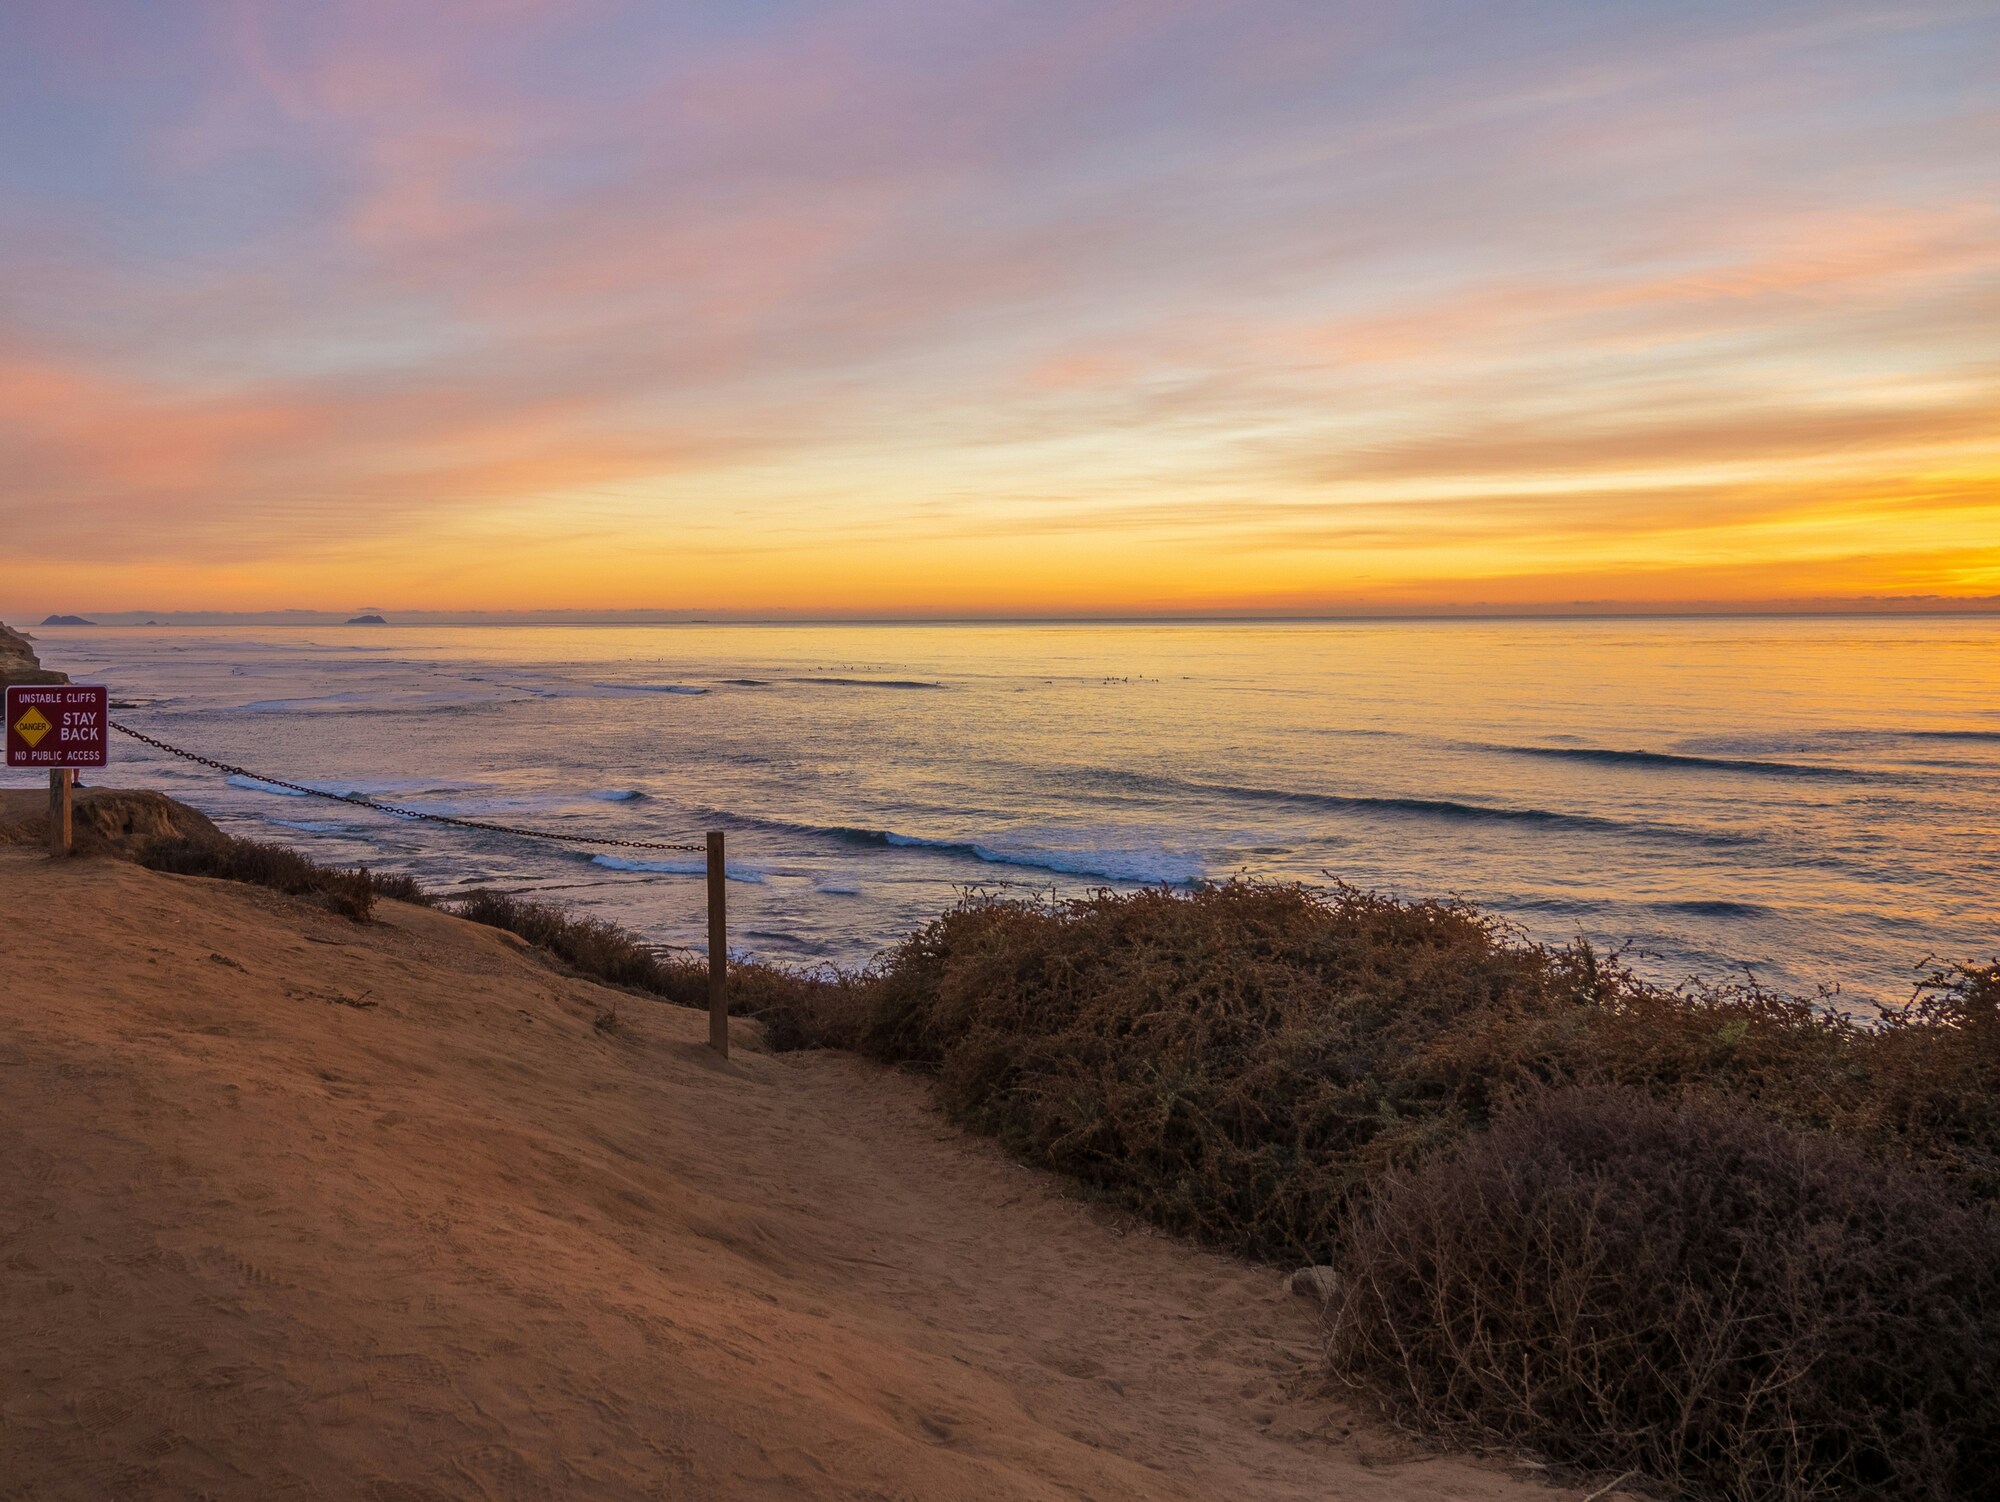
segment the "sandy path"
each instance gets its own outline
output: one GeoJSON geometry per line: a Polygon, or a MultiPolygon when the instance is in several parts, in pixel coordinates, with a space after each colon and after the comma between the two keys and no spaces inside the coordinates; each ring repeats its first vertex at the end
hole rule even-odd
{"type": "Polygon", "coordinates": [[[504,936],[399,904],[363,928],[262,891],[7,847],[0,865],[0,1497],[717,1498],[1553,1498],[1560,1495],[1464,1460],[1402,1460],[1382,1436],[1355,1429],[1313,1377],[1311,1321],[1274,1275],[1121,1226],[942,1122],[918,1081],[838,1056],[708,1055],[700,1017],[558,976],[504,936]]]}

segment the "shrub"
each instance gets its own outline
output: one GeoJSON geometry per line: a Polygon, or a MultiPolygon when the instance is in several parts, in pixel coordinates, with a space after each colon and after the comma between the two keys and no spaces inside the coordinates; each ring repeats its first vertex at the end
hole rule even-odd
{"type": "Polygon", "coordinates": [[[1744,986],[1667,990],[1646,985],[1584,943],[1557,949],[1527,943],[1468,905],[1246,881],[1192,891],[1103,892],[1059,905],[970,902],[935,920],[889,954],[877,974],[784,997],[766,1022],[779,1046],[834,1045],[932,1069],[949,1113],[1032,1160],[1074,1175],[1164,1225],[1252,1255],[1321,1263],[1333,1253],[1344,1209],[1378,1175],[1454,1143],[1512,1102],[1557,1085],[1620,1085],[1668,1100],[1721,1097],[1778,1122],[1835,1132],[1883,1154],[1939,1167],[1980,1197],[2000,1197],[2000,1079],[1991,970],[1939,976],[1925,1003],[1869,1030],[1814,1002],[1744,986]]]}
{"type": "Polygon", "coordinates": [[[806,1000],[831,1007],[797,1032],[935,1069],[946,1109],[1030,1158],[1075,1175],[1168,1226],[1255,1255],[1325,1261],[1344,1203],[1370,1173],[1483,1120],[1499,1082],[1429,1064],[1436,1037],[1477,1020],[1566,1005],[1569,980],[1540,950],[1504,945],[1494,924],[1463,904],[1403,903],[1344,888],[1327,895],[1292,886],[1238,883],[1181,896],[1158,890],[1097,895],[1051,908],[1012,903],[966,904],[927,926],[890,955],[878,977],[842,996],[806,1000]]]}
{"type": "Polygon", "coordinates": [[[1964,964],[1934,969],[1924,978],[1907,1006],[1886,1011],[1880,1027],[1864,1035],[1856,1052],[1866,1088],[1853,1091],[1833,1120],[1844,1133],[1877,1143],[1946,1170],[1982,1199],[2000,1203],[2000,961],[1982,966],[1964,964]]]}
{"type": "Polygon", "coordinates": [[[421,906],[435,906],[434,897],[422,887],[413,876],[403,873],[385,874],[371,871],[365,866],[358,869],[368,875],[376,896],[421,906]]]}
{"type": "MultiPolygon", "coordinates": [[[[1576,989],[1589,1003],[1480,1019],[1433,1040],[1429,1063],[1471,1090],[1480,1079],[1626,1085],[1667,1100],[1714,1094],[1776,1121],[1831,1132],[1876,1151],[1944,1172],[1981,1200],[2000,1201],[2000,1025],[1995,1025],[2000,966],[1961,966],[1928,974],[1907,1006],[1878,1008],[1878,1018],[1863,1026],[1828,1004],[1833,998],[1782,996],[1752,985],[1657,988],[1616,970],[1600,985],[1576,989]]],[[[1552,964],[1574,970],[1589,953],[1582,945],[1550,953],[1552,964]]]]}
{"type": "Polygon", "coordinates": [[[141,863],[155,870],[249,883],[316,900],[335,913],[360,923],[371,917],[378,896],[427,905],[430,899],[407,875],[377,876],[364,867],[346,871],[319,865],[287,847],[223,835],[169,836],[149,841],[138,854],[141,863]]]}
{"type": "MultiPolygon", "coordinates": [[[[679,1005],[705,1009],[708,1005],[708,966],[706,957],[655,948],[613,924],[508,893],[480,889],[457,899],[456,914],[469,920],[516,934],[589,978],[651,994],[679,1005]]],[[[843,977],[805,975],[764,963],[731,961],[727,969],[730,1014],[802,1016],[809,1012],[803,998],[817,990],[837,991],[848,984],[843,977]]]]}
{"type": "MultiPolygon", "coordinates": [[[[587,977],[654,995],[677,1004],[705,1009],[709,1001],[706,957],[657,949],[613,924],[508,893],[481,889],[452,898],[458,916],[516,934],[587,977]]],[[[349,871],[322,866],[286,846],[219,835],[155,838],[139,850],[140,862],[156,870],[257,884],[311,899],[357,922],[368,920],[379,897],[433,907],[438,900],[407,874],[378,874],[363,866],[349,871]]],[[[732,1015],[771,1015],[779,1028],[827,1010],[827,998],[847,993],[853,981],[836,973],[807,974],[757,962],[732,962],[729,967],[729,1007],[732,1015]]]]}
{"type": "Polygon", "coordinates": [[[1587,1468],[1641,1471],[1678,1489],[1756,1502],[1837,1496],[1940,1499],[1980,1497],[2000,1467],[2000,1236],[1990,1215],[1966,1205],[1933,1178],[1869,1159],[1851,1147],[1711,1104],[1664,1105],[1634,1091],[1593,1089],[1555,1092],[1413,1171],[1388,1176],[1347,1216],[1342,1294],[1329,1323],[1329,1353],[1338,1372],[1373,1384],[1418,1422],[1524,1443],[1587,1468]]]}
{"type": "Polygon", "coordinates": [[[692,955],[663,955],[612,924],[502,892],[479,890],[464,895],[453,907],[457,915],[474,922],[508,931],[557,957],[579,973],[613,984],[651,992],[685,1004],[706,1003],[706,971],[704,963],[692,955]]]}

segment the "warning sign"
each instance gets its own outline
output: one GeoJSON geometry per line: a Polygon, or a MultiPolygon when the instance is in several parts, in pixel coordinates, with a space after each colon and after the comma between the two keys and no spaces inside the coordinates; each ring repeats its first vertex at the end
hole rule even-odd
{"type": "Polygon", "coordinates": [[[14,728],[31,749],[38,746],[41,740],[53,726],[37,707],[31,707],[14,722],[14,728]]]}
{"type": "Polygon", "coordinates": [[[108,697],[105,687],[78,685],[32,686],[14,685],[5,689],[5,725],[6,763],[10,767],[49,769],[105,766],[107,761],[108,697]]]}

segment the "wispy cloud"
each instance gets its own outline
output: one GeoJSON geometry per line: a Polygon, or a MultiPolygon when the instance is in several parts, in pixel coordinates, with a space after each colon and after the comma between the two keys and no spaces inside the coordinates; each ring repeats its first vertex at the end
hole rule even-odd
{"type": "Polygon", "coordinates": [[[0,21],[0,527],[65,599],[201,604],[676,605],[928,609],[1508,599],[1978,588],[2000,576],[2000,212],[1993,195],[2000,18],[1968,4],[1630,7],[1145,0],[764,3],[662,8],[614,0],[67,5],[23,0],[0,21]]]}

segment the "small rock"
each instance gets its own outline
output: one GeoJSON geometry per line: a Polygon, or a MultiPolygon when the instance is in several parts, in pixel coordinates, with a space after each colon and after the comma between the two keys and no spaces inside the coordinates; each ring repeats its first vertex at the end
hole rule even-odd
{"type": "Polygon", "coordinates": [[[1292,1274],[1287,1285],[1290,1292],[1296,1296],[1312,1298],[1322,1306],[1327,1305],[1338,1295],[1340,1285],[1337,1270],[1330,1265],[1315,1265],[1302,1268],[1292,1274]]]}

